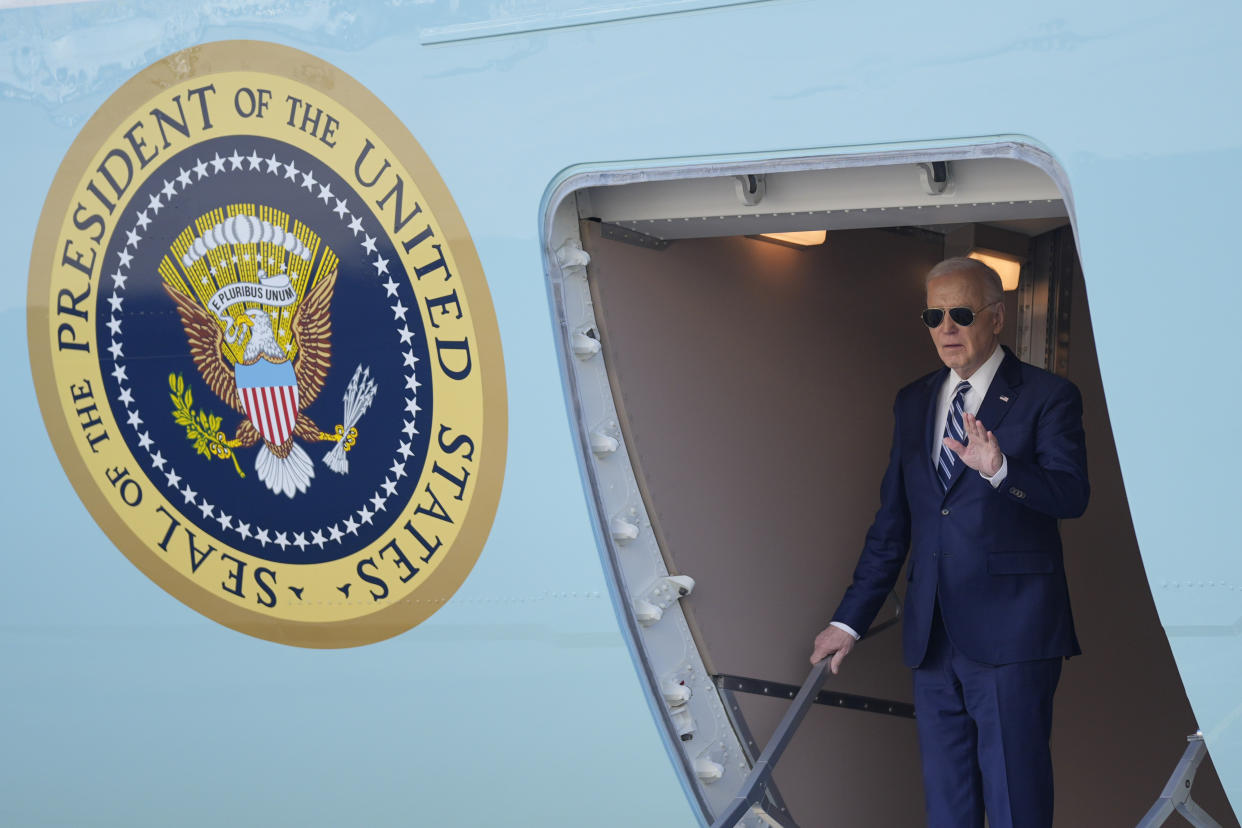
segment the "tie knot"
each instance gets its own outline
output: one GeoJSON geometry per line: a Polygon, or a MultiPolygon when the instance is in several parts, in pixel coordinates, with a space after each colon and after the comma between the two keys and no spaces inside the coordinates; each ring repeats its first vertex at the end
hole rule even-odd
{"type": "Polygon", "coordinates": [[[970,382],[964,380],[956,386],[955,397],[963,397],[971,388],[970,382]]]}

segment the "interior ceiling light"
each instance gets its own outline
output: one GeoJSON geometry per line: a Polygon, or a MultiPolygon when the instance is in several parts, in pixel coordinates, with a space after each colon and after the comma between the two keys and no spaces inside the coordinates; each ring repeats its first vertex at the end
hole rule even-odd
{"type": "Polygon", "coordinates": [[[1000,275],[1004,291],[1012,291],[1018,289],[1021,261],[1017,257],[989,250],[974,249],[968,254],[970,258],[980,261],[991,267],[1000,275]]]}
{"type": "Polygon", "coordinates": [[[827,230],[812,230],[804,231],[758,234],[762,239],[800,246],[813,246],[825,243],[827,230]]]}

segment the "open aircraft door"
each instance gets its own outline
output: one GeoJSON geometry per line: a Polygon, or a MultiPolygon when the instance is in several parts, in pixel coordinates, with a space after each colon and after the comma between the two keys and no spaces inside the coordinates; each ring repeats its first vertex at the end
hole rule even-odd
{"type": "MultiPolygon", "coordinates": [[[[973,252],[998,257],[1014,265],[1002,341],[1027,361],[1070,377],[1083,392],[1093,494],[1088,514],[1063,526],[1066,565],[1085,656],[1067,662],[1058,694],[1053,743],[1060,825],[1123,825],[1137,822],[1162,790],[1195,722],[1156,612],[1135,537],[1098,366],[1068,184],[1049,154],[1017,142],[570,173],[554,184],[546,203],[545,252],[571,416],[577,424],[582,470],[617,613],[678,771],[707,824],[910,825],[923,822],[923,797],[909,671],[901,665],[897,612],[907,579],[900,577],[887,615],[822,691],[822,670],[806,674],[809,648],[847,585],[872,514],[891,436],[891,404],[897,388],[940,365],[916,316],[923,307],[923,276],[941,258],[973,252]],[[774,770],[760,751],[775,735],[780,765],[774,770]],[[810,245],[762,234],[813,232],[810,245]],[[745,791],[747,777],[762,782],[755,796],[745,791]]],[[[1195,782],[1195,798],[1224,824],[1237,825],[1209,760],[1195,782]]]]}

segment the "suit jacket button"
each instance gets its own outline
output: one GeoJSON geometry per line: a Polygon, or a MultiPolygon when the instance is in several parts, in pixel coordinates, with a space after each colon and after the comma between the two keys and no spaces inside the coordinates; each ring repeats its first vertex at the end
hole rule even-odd
{"type": "Polygon", "coordinates": [[[942,508],[941,513],[944,516],[948,516],[950,513],[950,509],[946,508],[942,508]]]}

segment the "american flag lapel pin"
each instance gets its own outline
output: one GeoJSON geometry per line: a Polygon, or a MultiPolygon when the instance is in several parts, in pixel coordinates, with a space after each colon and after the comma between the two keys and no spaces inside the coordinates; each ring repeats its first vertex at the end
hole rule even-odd
{"type": "Polygon", "coordinates": [[[1003,402],[1007,402],[1009,401],[1009,397],[1007,396],[1002,395],[998,398],[1003,402]]]}

